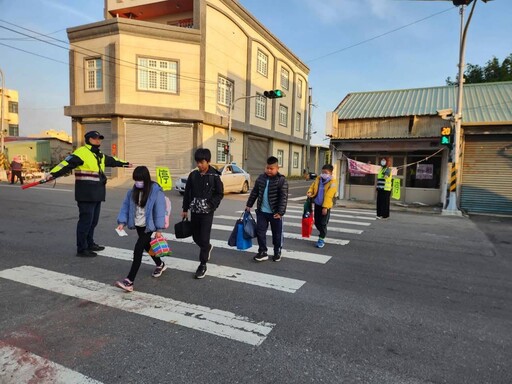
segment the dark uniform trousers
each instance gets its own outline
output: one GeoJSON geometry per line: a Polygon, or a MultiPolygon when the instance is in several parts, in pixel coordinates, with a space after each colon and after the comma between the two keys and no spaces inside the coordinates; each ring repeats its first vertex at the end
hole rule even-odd
{"type": "Polygon", "coordinates": [[[98,223],[101,209],[101,201],[97,202],[88,202],[78,201],[77,203],[79,210],[79,218],[77,226],[77,251],[80,252],[86,250],[94,245],[94,230],[98,223]]]}

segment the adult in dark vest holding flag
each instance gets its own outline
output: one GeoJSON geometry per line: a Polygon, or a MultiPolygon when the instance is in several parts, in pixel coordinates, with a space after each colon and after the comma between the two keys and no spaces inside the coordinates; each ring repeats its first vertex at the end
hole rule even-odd
{"type": "Polygon", "coordinates": [[[377,219],[389,219],[390,200],[392,187],[392,171],[390,167],[386,158],[382,158],[380,162],[381,167],[377,175],[377,219]]]}
{"type": "Polygon", "coordinates": [[[51,170],[47,178],[56,178],[68,174],[71,170],[75,169],[75,199],[77,203],[79,211],[79,217],[76,234],[77,238],[77,256],[82,257],[92,257],[97,256],[96,252],[104,249],[105,247],[99,245],[94,242],[94,230],[98,223],[102,201],[105,201],[107,177],[104,172],[105,167],[132,167],[130,163],[118,159],[104,154],[100,150],[101,141],[105,138],[97,131],[90,131],[85,134],[85,145],[81,146],[51,170]]]}

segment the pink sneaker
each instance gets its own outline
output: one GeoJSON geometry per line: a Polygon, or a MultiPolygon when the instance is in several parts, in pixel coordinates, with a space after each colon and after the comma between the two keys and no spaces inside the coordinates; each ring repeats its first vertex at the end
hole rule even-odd
{"type": "Polygon", "coordinates": [[[127,292],[132,292],[133,290],[133,282],[126,278],[124,280],[120,281],[116,281],[114,285],[126,291],[127,292]]]}

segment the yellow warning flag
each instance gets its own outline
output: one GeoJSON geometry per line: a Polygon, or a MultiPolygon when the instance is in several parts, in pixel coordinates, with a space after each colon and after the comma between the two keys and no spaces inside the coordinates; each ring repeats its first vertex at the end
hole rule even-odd
{"type": "Polygon", "coordinates": [[[172,189],[172,179],[169,168],[165,167],[157,167],[156,169],[157,181],[164,191],[167,191],[172,189]]]}
{"type": "Polygon", "coordinates": [[[392,189],[392,193],[391,197],[394,199],[399,200],[400,198],[400,179],[396,178],[394,179],[393,180],[392,189]]]}

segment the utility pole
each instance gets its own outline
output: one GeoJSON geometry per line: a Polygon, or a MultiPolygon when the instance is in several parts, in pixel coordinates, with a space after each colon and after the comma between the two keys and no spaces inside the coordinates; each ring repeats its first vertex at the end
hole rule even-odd
{"type": "MultiPolygon", "coordinates": [[[[464,13],[466,6],[472,1],[462,1],[460,5],[460,35],[458,84],[458,89],[457,104],[454,119],[454,139],[453,148],[451,152],[452,160],[452,167],[448,170],[449,188],[449,202],[445,209],[443,209],[442,214],[447,215],[454,215],[461,216],[462,214],[457,203],[457,199],[460,194],[460,180],[458,180],[458,176],[460,168],[462,138],[461,129],[462,116],[463,94],[465,59],[465,53],[466,37],[468,29],[477,1],[473,3],[467,22],[464,24],[464,13]]],[[[454,5],[459,5],[458,3],[454,2],[454,5]]]]}
{"type": "Polygon", "coordinates": [[[1,140],[0,149],[0,153],[4,154],[4,107],[5,85],[5,80],[4,75],[1,69],[0,70],[0,74],[2,82],[1,83],[1,90],[2,90],[0,106],[0,136],[1,140]]]}
{"type": "Polygon", "coordinates": [[[313,102],[312,101],[312,89],[313,88],[309,87],[308,98],[308,119],[307,140],[307,146],[305,159],[306,165],[306,174],[309,175],[310,171],[309,162],[310,164],[310,148],[312,124],[312,116],[311,118],[313,102]]]}

